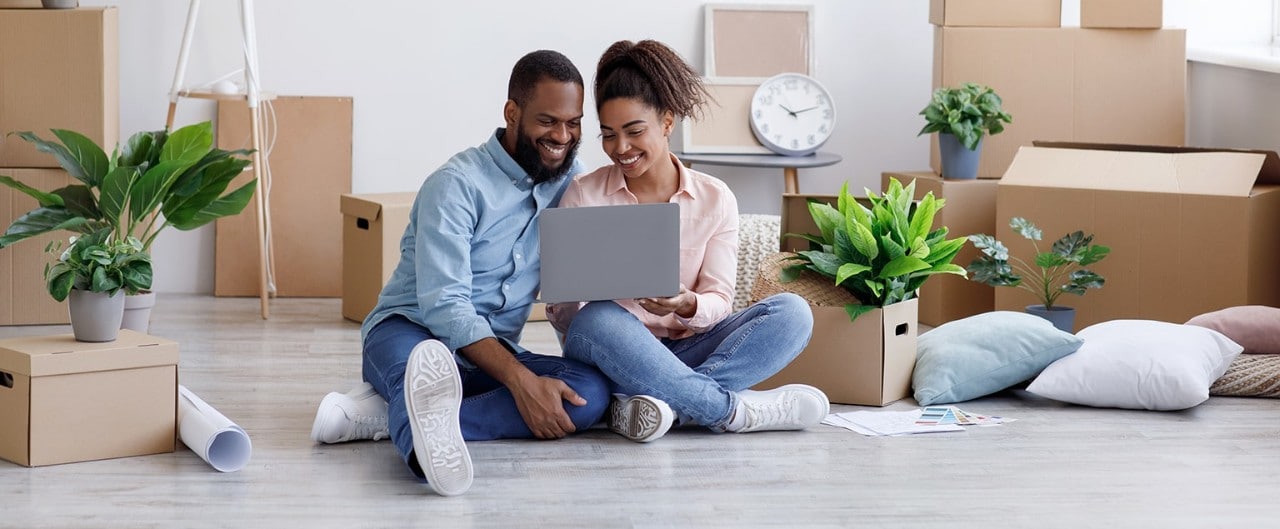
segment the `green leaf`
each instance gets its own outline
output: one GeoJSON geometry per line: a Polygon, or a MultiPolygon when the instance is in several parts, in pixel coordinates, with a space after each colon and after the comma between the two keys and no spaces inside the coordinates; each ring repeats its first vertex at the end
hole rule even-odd
{"type": "Polygon", "coordinates": [[[784,267],[780,270],[779,277],[779,281],[783,283],[791,282],[799,278],[807,266],[802,264],[800,265],[796,265],[784,267]]]}
{"type": "Polygon", "coordinates": [[[876,243],[876,239],[874,235],[868,227],[860,223],[852,223],[846,225],[846,230],[850,236],[851,243],[858,254],[863,256],[867,262],[875,260],[879,255],[879,248],[876,243]]]}
{"type": "Polygon", "coordinates": [[[850,319],[850,321],[855,321],[860,316],[874,310],[879,307],[873,305],[853,304],[846,304],[844,308],[850,319]]]}
{"type": "Polygon", "coordinates": [[[109,162],[106,154],[103,149],[92,140],[85,136],[73,131],[61,129],[52,129],[53,133],[61,140],[68,153],[76,162],[82,170],[86,178],[82,179],[92,187],[100,184],[108,171],[109,162]]]}
{"type": "Polygon", "coordinates": [[[929,264],[921,259],[907,255],[896,258],[889,262],[880,272],[877,277],[885,279],[908,275],[914,272],[931,268],[929,264]]]}
{"type": "Polygon", "coordinates": [[[84,218],[60,207],[41,207],[28,212],[14,221],[0,238],[0,248],[4,248],[16,242],[32,237],[59,230],[70,230],[87,222],[84,218]]]}
{"type": "Polygon", "coordinates": [[[149,169],[133,183],[129,195],[129,209],[131,219],[135,222],[139,221],[154,212],[161,203],[167,190],[177,176],[194,162],[180,159],[164,161],[149,169]]]}
{"type": "Polygon", "coordinates": [[[1008,261],[1008,250],[1000,241],[996,240],[993,236],[984,234],[977,234],[968,236],[968,240],[978,249],[987,256],[1000,261],[1008,261]]]}
{"type": "Polygon", "coordinates": [[[47,193],[31,187],[9,176],[0,175],[0,183],[26,194],[36,200],[41,207],[62,206],[64,205],[62,198],[52,193],[47,193]]]}
{"type": "Polygon", "coordinates": [[[1080,266],[1087,266],[1102,260],[1104,258],[1110,253],[1110,248],[1102,245],[1092,245],[1085,250],[1079,262],[1080,266]]]}
{"type": "Polygon", "coordinates": [[[112,171],[104,178],[100,196],[99,208],[103,216],[115,225],[121,225],[121,216],[126,210],[126,205],[129,198],[129,193],[136,171],[133,167],[118,167],[112,171]]]}
{"type": "Polygon", "coordinates": [[[126,141],[119,155],[118,160],[118,166],[139,166],[149,161],[148,159],[152,146],[156,139],[156,132],[152,131],[137,132],[126,141]]]}
{"type": "Polygon", "coordinates": [[[833,246],[834,253],[841,261],[848,262],[857,261],[859,253],[850,238],[850,231],[842,229],[838,229],[834,231],[835,244],[833,246]]]}
{"type": "Polygon", "coordinates": [[[951,262],[958,253],[963,248],[966,238],[955,238],[931,245],[928,257],[924,258],[926,262],[935,265],[951,262]]]}
{"type": "Polygon", "coordinates": [[[939,205],[930,191],[920,202],[915,211],[910,221],[910,225],[908,235],[908,240],[924,239],[929,233],[932,228],[933,222],[939,205]]]}
{"type": "Polygon", "coordinates": [[[52,154],[60,167],[67,171],[69,175],[92,187],[98,184],[87,174],[85,169],[66,147],[58,143],[46,141],[27,131],[21,131],[12,133],[33,144],[38,151],[52,154]]]}
{"type": "Polygon", "coordinates": [[[1044,268],[1050,268],[1070,263],[1071,261],[1064,257],[1051,252],[1043,252],[1036,255],[1035,260],[1035,265],[1044,268]]]}
{"type": "Polygon", "coordinates": [[[122,272],[125,286],[128,292],[133,293],[137,293],[138,291],[150,289],[152,285],[153,275],[152,264],[148,261],[141,260],[132,262],[129,265],[122,268],[122,272]]]}
{"type": "MultiPolygon", "coordinates": [[[[176,188],[180,184],[176,181],[162,204],[162,212],[171,224],[187,224],[203,209],[219,198],[226,189],[241,173],[244,165],[248,163],[246,160],[225,158],[213,163],[204,169],[199,176],[187,180],[198,183],[198,187],[184,197],[176,188]]],[[[187,177],[189,170],[180,180],[187,177]]]]}
{"type": "Polygon", "coordinates": [[[831,277],[835,277],[841,264],[839,258],[832,254],[818,251],[803,251],[798,253],[808,258],[820,273],[831,277]]]}
{"type": "Polygon", "coordinates": [[[92,220],[101,219],[102,216],[93,193],[86,185],[76,184],[53,190],[53,194],[58,195],[67,209],[73,213],[92,220]]]}
{"type": "Polygon", "coordinates": [[[46,275],[47,279],[46,284],[48,290],[51,295],[56,301],[61,302],[67,298],[71,290],[74,285],[75,275],[74,271],[64,263],[59,263],[54,265],[46,275]]]}
{"type": "Polygon", "coordinates": [[[808,206],[810,214],[820,231],[824,244],[830,244],[834,239],[834,232],[838,225],[843,222],[843,218],[837,210],[829,205],[818,201],[809,201],[808,206]]]}
{"type": "Polygon", "coordinates": [[[1018,217],[1011,218],[1010,226],[1015,232],[1028,239],[1035,240],[1042,240],[1042,234],[1041,230],[1024,218],[1018,217]]]}
{"type": "Polygon", "coordinates": [[[1101,276],[1089,270],[1082,269],[1071,272],[1070,281],[1063,286],[1061,290],[1067,293],[1078,295],[1082,295],[1090,288],[1101,288],[1105,283],[1105,279],[1101,276]]]}
{"type": "Polygon", "coordinates": [[[185,166],[193,165],[204,157],[212,147],[213,143],[212,128],[211,122],[208,121],[180,128],[169,135],[161,151],[159,160],[160,164],[179,161],[185,162],[185,166]]]}
{"type": "Polygon", "coordinates": [[[871,270],[870,266],[853,263],[844,263],[839,267],[835,276],[835,285],[841,285],[850,278],[871,270]]]}
{"type": "Polygon", "coordinates": [[[241,212],[252,198],[255,191],[256,178],[232,192],[216,200],[202,208],[188,219],[181,222],[170,222],[174,227],[180,230],[190,230],[204,225],[218,218],[236,215],[241,212]]]}
{"type": "Polygon", "coordinates": [[[1063,236],[1052,244],[1051,251],[1065,260],[1078,263],[1082,259],[1087,248],[1092,242],[1093,236],[1087,236],[1081,231],[1076,231],[1063,236]]]}

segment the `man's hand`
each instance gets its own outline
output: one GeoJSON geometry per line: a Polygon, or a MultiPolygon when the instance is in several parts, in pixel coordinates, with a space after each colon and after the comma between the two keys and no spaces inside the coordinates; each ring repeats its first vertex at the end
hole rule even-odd
{"type": "Polygon", "coordinates": [[[576,431],[576,427],[564,409],[562,401],[566,401],[573,405],[582,406],[588,402],[562,381],[554,378],[536,376],[530,371],[527,377],[521,377],[519,382],[508,386],[512,393],[519,412],[534,436],[540,439],[558,439],[576,431]]]}

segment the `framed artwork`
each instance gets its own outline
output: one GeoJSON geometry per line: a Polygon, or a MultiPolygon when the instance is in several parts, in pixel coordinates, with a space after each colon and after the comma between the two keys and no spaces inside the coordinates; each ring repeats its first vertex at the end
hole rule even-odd
{"type": "Polygon", "coordinates": [[[703,84],[714,99],[704,110],[704,114],[700,120],[683,120],[677,128],[678,134],[673,135],[672,148],[680,152],[706,154],[771,154],[755,137],[749,124],[750,104],[759,83],[752,81],[733,81],[705,79],[703,84]]]}
{"type": "Polygon", "coordinates": [[[768,5],[706,4],[705,9],[705,76],[709,78],[760,81],[779,73],[792,72],[814,76],[814,26],[813,7],[808,5],[768,5]]]}

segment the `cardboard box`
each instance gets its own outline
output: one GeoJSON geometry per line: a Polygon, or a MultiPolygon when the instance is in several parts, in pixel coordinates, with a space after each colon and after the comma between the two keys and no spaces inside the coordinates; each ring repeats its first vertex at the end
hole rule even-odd
{"type": "MultiPolygon", "coordinates": [[[[808,209],[808,202],[817,201],[836,207],[838,199],[837,195],[803,194],[783,194],[782,212],[780,222],[780,235],[791,233],[815,234],[819,231],[808,209]]],[[[793,252],[809,249],[809,241],[798,237],[781,237],[780,242],[780,251],[787,252],[793,252]]]]}
{"type": "Polygon", "coordinates": [[[1061,27],[1061,0],[931,0],[930,4],[929,23],[938,26],[1015,27],[1061,27]]]}
{"type": "Polygon", "coordinates": [[[175,448],[178,346],[175,342],[123,329],[115,343],[88,343],[75,341],[71,335],[25,337],[0,341],[0,425],[0,458],[29,467],[169,452],[175,448]]]}
{"type": "MultiPolygon", "coordinates": [[[[66,304],[55,301],[47,291],[43,273],[46,263],[52,262],[54,257],[44,252],[45,247],[53,240],[67,240],[73,233],[60,231],[24,240],[0,250],[0,325],[41,325],[70,323],[66,304]]],[[[53,190],[70,184],[73,179],[62,169],[0,169],[0,175],[6,175],[35,188],[43,190],[53,190]]],[[[28,195],[0,185],[0,230],[6,229],[17,218],[37,207],[37,202],[28,195]]]]}
{"type": "Polygon", "coordinates": [[[43,7],[41,0],[0,0],[0,9],[39,9],[43,7]]]}
{"type": "MultiPolygon", "coordinates": [[[[950,237],[965,237],[978,233],[995,234],[997,180],[964,180],[944,179],[932,172],[913,172],[901,173],[887,172],[882,174],[882,189],[887,188],[890,178],[896,178],[905,185],[914,179],[916,183],[915,199],[919,200],[931,191],[936,198],[945,199],[946,203],[934,217],[934,229],[944,226],[948,227],[950,237]]],[[[919,321],[923,324],[934,326],[993,310],[995,293],[992,287],[953,274],[941,274],[930,277],[919,290],[919,321]]],[[[952,262],[966,268],[981,253],[967,242],[952,262]]]]}
{"type": "MultiPolygon", "coordinates": [[[[1182,145],[1185,141],[1186,83],[1185,30],[1102,30],[1067,28],[971,28],[935,27],[934,86],[957,86],[966,81],[989,85],[1003,98],[1005,110],[1014,118],[1002,134],[984,137],[978,176],[982,178],[1001,178],[1020,146],[1030,145],[1033,140],[1074,141],[1166,145],[1182,145]]],[[[935,173],[941,170],[936,135],[931,141],[931,166],[935,173]]]]}
{"type": "Polygon", "coordinates": [[[1080,26],[1086,28],[1119,28],[1160,29],[1163,24],[1163,0],[1080,0],[1080,26]]]}
{"type": "MultiPolygon", "coordinates": [[[[1023,216],[1043,230],[1042,249],[1069,232],[1079,230],[1095,235],[1094,242],[1111,247],[1110,256],[1088,268],[1104,276],[1106,285],[1081,297],[1064,294],[1057,303],[1076,308],[1076,330],[1101,321],[1136,318],[1181,323],[1199,314],[1239,305],[1280,305],[1280,236],[1280,161],[1274,152],[1116,145],[1038,143],[1039,147],[1023,147],[997,188],[997,237],[1010,249],[1010,255],[1030,260],[1033,253],[1029,243],[1007,226],[1010,217],[1023,216]]],[[[1020,310],[1037,301],[1027,292],[1012,288],[997,288],[995,302],[996,310],[1020,310]]]]}
{"type": "MultiPolygon", "coordinates": [[[[342,294],[341,217],[338,203],[341,195],[351,192],[353,100],[349,97],[282,96],[263,104],[271,105],[278,133],[268,161],[272,180],[270,196],[270,230],[273,246],[276,295],[283,297],[337,297],[342,294]]],[[[240,215],[216,220],[215,296],[259,296],[259,267],[255,197],[240,215]]],[[[249,113],[244,101],[218,101],[217,145],[224,149],[250,148],[249,113]]],[[[231,190],[255,177],[256,173],[250,169],[234,181],[231,190]]]]}
{"type": "MultiPolygon", "coordinates": [[[[0,97],[0,135],[15,131],[32,131],[47,139],[52,139],[51,128],[69,129],[83,134],[96,142],[109,152],[118,141],[119,117],[119,63],[118,10],[113,7],[67,9],[0,9],[0,97]]],[[[16,137],[0,138],[0,167],[59,167],[54,157],[37,151],[32,145],[16,137]]]]}
{"type": "Polygon", "coordinates": [[[349,320],[362,322],[375,305],[379,294],[391,276],[400,259],[400,242],[409,223],[409,215],[417,192],[380,194],[342,195],[340,203],[343,223],[342,236],[342,315],[349,320]]]}

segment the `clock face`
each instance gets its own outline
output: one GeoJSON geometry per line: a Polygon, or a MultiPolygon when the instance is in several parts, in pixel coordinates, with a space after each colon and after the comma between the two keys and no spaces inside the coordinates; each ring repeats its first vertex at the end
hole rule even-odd
{"type": "Polygon", "coordinates": [[[775,152],[785,155],[805,155],[813,153],[829,139],[834,127],[836,115],[833,103],[827,90],[813,78],[798,73],[783,73],[770,78],[761,84],[753,96],[750,109],[750,124],[757,139],[766,147],[775,152]]]}

